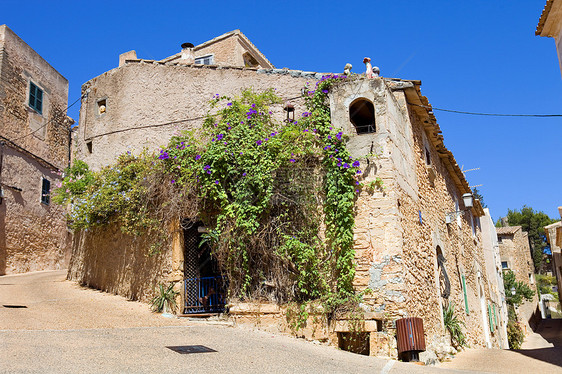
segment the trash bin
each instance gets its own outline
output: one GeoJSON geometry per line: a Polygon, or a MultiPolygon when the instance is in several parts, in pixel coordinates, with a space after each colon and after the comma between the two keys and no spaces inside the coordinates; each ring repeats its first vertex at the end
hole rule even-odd
{"type": "Polygon", "coordinates": [[[419,352],[425,351],[425,341],[423,325],[423,319],[416,317],[411,317],[409,318],[404,318],[396,320],[397,345],[399,357],[405,361],[419,361],[419,352]]]}

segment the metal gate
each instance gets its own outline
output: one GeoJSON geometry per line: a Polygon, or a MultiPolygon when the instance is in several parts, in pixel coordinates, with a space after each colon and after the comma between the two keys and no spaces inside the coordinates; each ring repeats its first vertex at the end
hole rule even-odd
{"type": "Polygon", "coordinates": [[[224,278],[217,275],[218,271],[212,258],[208,247],[200,245],[201,235],[198,229],[200,225],[193,223],[185,222],[184,228],[184,314],[205,313],[216,313],[224,311],[226,290],[224,278]]]}
{"type": "Polygon", "coordinates": [[[225,304],[225,284],[222,276],[218,276],[216,277],[201,277],[185,279],[184,285],[185,297],[184,314],[204,313],[217,313],[224,312],[225,304]]]}

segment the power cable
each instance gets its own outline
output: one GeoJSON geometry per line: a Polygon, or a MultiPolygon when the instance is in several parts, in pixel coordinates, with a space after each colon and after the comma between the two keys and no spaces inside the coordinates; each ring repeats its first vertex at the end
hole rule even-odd
{"type": "Polygon", "coordinates": [[[562,117],[562,114],[506,114],[488,113],[472,112],[453,110],[440,108],[429,106],[416,104],[408,102],[407,104],[416,106],[421,107],[426,109],[435,110],[454,113],[471,115],[490,116],[514,117],[541,117],[539,118],[548,117],[562,117]]]}
{"type": "MultiPolygon", "coordinates": [[[[47,121],[44,125],[29,133],[25,135],[15,139],[10,140],[13,142],[14,142],[18,141],[27,137],[46,127],[47,125],[53,121],[55,120],[54,116],[51,120],[47,121]]],[[[85,96],[86,95],[82,95],[65,109],[64,112],[67,113],[68,109],[69,109],[73,106],[85,96]]]]}

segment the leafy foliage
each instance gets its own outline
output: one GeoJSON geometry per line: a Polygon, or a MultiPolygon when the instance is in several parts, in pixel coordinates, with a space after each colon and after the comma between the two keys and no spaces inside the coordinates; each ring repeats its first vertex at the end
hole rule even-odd
{"type": "Polygon", "coordinates": [[[523,298],[529,301],[532,301],[534,293],[526,284],[520,281],[516,281],[515,274],[510,270],[503,272],[504,287],[506,298],[506,303],[510,305],[517,306],[523,302],[523,298]],[[515,289],[515,294],[512,294],[512,288],[515,289]]]}
{"type": "Polygon", "coordinates": [[[547,247],[546,236],[544,232],[544,227],[557,221],[552,219],[546,214],[540,211],[536,211],[532,208],[525,205],[519,210],[508,210],[507,219],[510,226],[522,226],[522,230],[528,232],[528,236],[535,268],[535,272],[540,273],[544,273],[546,266],[547,257],[545,253],[545,248],[548,251],[547,247]]]}
{"type": "Polygon", "coordinates": [[[553,286],[557,286],[557,281],[555,276],[550,275],[546,275],[536,274],[535,277],[537,285],[537,288],[540,294],[549,294],[553,296],[557,301],[559,297],[558,293],[553,291],[553,286]]]}
{"type": "Polygon", "coordinates": [[[74,172],[74,179],[64,179],[67,185],[81,175],[88,175],[88,181],[84,186],[61,194],[61,203],[71,203],[69,219],[72,227],[80,229],[115,222],[119,223],[123,231],[131,234],[156,233],[160,236],[166,235],[165,224],[175,219],[203,220],[209,231],[203,238],[210,246],[223,274],[228,277],[231,296],[242,298],[272,298],[279,302],[293,300],[299,303],[322,298],[330,310],[355,298],[352,283],[355,274],[353,243],[355,193],[363,186],[360,182],[360,160],[353,159],[345,147],[345,136],[331,125],[328,97],[329,88],[343,78],[328,75],[305,95],[307,110],[297,122],[276,123],[268,106],[281,102],[272,90],[257,94],[248,90],[236,98],[215,96],[211,102],[211,108],[202,128],[173,137],[168,145],[155,156],[144,154],[137,157],[128,154],[120,156],[116,164],[95,173],[89,172],[85,163],[74,172]]]}
{"type": "Polygon", "coordinates": [[[180,293],[173,289],[175,284],[172,281],[166,288],[163,284],[159,284],[158,288],[158,292],[156,296],[151,300],[151,304],[153,311],[160,313],[160,312],[165,311],[173,311],[176,306],[176,296],[180,293]]]}
{"type": "Polygon", "coordinates": [[[445,327],[450,333],[453,345],[458,348],[468,346],[465,335],[462,331],[462,327],[466,327],[463,321],[456,316],[454,312],[454,306],[455,306],[453,302],[448,302],[443,311],[443,318],[445,327]]]}
{"type": "Polygon", "coordinates": [[[510,349],[520,349],[522,343],[523,343],[525,335],[521,326],[518,322],[516,313],[513,305],[508,305],[508,320],[507,329],[508,341],[510,349]]]}

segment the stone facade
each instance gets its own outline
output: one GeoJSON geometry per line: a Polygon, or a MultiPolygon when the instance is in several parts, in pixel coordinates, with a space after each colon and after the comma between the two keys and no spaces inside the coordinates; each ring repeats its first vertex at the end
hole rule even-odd
{"type": "MultiPolygon", "coordinates": [[[[354,76],[333,86],[329,96],[333,124],[347,135],[349,149],[355,157],[371,156],[361,173],[366,184],[373,183],[359,195],[356,207],[355,245],[357,270],[354,286],[359,291],[369,288],[374,292],[365,296],[364,309],[377,320],[370,324],[383,331],[371,331],[372,354],[396,355],[395,320],[404,317],[422,317],[429,351],[451,351],[442,344],[448,341],[443,322],[443,306],[448,302],[454,302],[456,314],[465,324],[468,343],[473,347],[505,347],[500,333],[502,300],[497,271],[498,256],[486,257],[485,252],[495,251],[491,238],[483,238],[481,218],[486,215],[478,199],[471,207],[464,207],[463,195],[471,192],[463,173],[445,144],[427,99],[421,94],[419,81],[354,76]]],[[[82,102],[79,127],[76,133],[75,156],[98,169],[113,162],[118,155],[126,151],[139,152],[145,147],[152,150],[164,145],[175,131],[199,127],[208,107],[207,102],[216,94],[231,96],[246,88],[261,90],[273,87],[283,99],[294,104],[297,118],[304,110],[301,91],[306,82],[315,83],[323,74],[282,69],[260,69],[235,66],[200,65],[183,62],[178,58],[153,61],[126,58],[121,66],[89,81],[82,88],[87,97],[82,102]]],[[[126,265],[117,267],[82,255],[72,262],[72,277],[102,289],[132,295],[110,285],[126,274],[135,274],[126,265]],[[91,274],[93,268],[104,277],[91,274]]],[[[183,263],[182,244],[179,238],[171,251],[163,253],[163,264],[173,264],[167,280],[180,280],[183,263]]],[[[97,243],[99,233],[91,232],[75,243],[75,251],[81,253],[85,247],[90,254],[100,246],[118,247],[111,241],[97,243]]],[[[275,118],[280,121],[286,116],[282,104],[272,107],[275,118]]],[[[268,307],[267,319],[274,320],[283,314],[277,307],[268,307]]],[[[131,262],[140,255],[130,242],[131,252],[119,261],[131,262]]],[[[163,265],[152,262],[146,264],[158,274],[166,275],[163,265]]],[[[249,311],[240,307],[237,315],[259,315],[259,307],[249,311]]],[[[325,326],[327,333],[345,333],[334,327],[325,326]]],[[[146,286],[150,287],[156,278],[152,278],[146,286]]]]}
{"type": "Polygon", "coordinates": [[[66,115],[69,82],[5,25],[0,25],[0,186],[3,196],[0,200],[0,275],[5,274],[39,270],[66,268],[69,259],[70,239],[64,216],[64,209],[51,203],[46,188],[55,186],[61,179],[61,170],[68,166],[70,149],[70,128],[72,121],[66,115]]]}
{"type": "MultiPolygon", "coordinates": [[[[534,291],[536,290],[536,286],[534,278],[534,268],[528,236],[528,233],[523,231],[521,226],[509,226],[505,227],[500,227],[496,229],[499,245],[503,271],[510,270],[514,272],[516,280],[524,283],[534,291]]],[[[528,329],[529,323],[536,312],[538,303],[538,297],[535,291],[533,301],[526,301],[518,308],[518,312],[523,322],[528,329]]]]}
{"type": "Polygon", "coordinates": [[[496,327],[497,317],[490,319],[489,310],[499,310],[501,297],[497,295],[497,287],[493,289],[486,268],[480,220],[484,213],[478,200],[471,209],[463,207],[462,195],[470,192],[468,184],[450,152],[444,147],[439,129],[426,98],[420,94],[420,81],[404,81],[375,78],[347,81],[337,86],[331,95],[331,109],[334,125],[341,128],[349,137],[348,146],[356,158],[373,152],[378,154],[362,173],[365,183],[381,178],[384,187],[363,191],[357,201],[355,240],[357,266],[356,289],[362,290],[368,287],[375,292],[364,299],[374,312],[383,313],[388,322],[384,327],[392,334],[395,319],[405,317],[422,317],[428,344],[440,341],[444,333],[442,309],[445,302],[455,303],[457,316],[466,323],[466,332],[470,346],[502,346],[496,327]],[[359,134],[351,119],[354,115],[354,104],[361,100],[374,105],[374,132],[359,134]],[[490,329],[489,320],[495,325],[490,329]]]}
{"type": "Polygon", "coordinates": [[[550,37],[554,38],[562,74],[562,0],[547,0],[546,4],[539,20],[535,34],[545,37],[550,37]]]}

